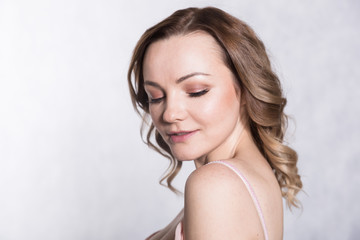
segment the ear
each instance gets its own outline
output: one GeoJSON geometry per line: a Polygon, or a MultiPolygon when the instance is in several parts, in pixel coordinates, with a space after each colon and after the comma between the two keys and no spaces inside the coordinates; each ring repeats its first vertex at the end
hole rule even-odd
{"type": "Polygon", "coordinates": [[[236,78],[234,74],[233,76],[234,86],[237,97],[240,102],[240,106],[242,106],[246,105],[245,95],[244,92],[243,87],[241,81],[236,78]]]}
{"type": "Polygon", "coordinates": [[[240,101],[241,101],[240,104],[241,106],[245,106],[246,104],[246,99],[245,94],[241,94],[240,97],[241,98],[240,101]]]}
{"type": "Polygon", "coordinates": [[[238,86],[238,84],[235,84],[235,89],[239,102],[240,100],[240,105],[241,107],[245,105],[246,105],[246,100],[244,92],[245,91],[241,88],[243,87],[238,86]]]}

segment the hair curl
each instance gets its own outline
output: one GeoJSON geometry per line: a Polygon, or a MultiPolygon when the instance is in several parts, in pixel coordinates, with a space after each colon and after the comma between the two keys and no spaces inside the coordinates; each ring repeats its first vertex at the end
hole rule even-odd
{"type": "MultiPolygon", "coordinates": [[[[259,150],[267,160],[272,168],[282,191],[282,195],[286,199],[288,206],[292,205],[298,207],[298,201],[295,195],[302,189],[302,184],[297,167],[297,153],[291,148],[284,144],[284,135],[287,125],[287,116],[283,111],[287,101],[283,96],[280,81],[273,71],[264,45],[251,28],[242,21],[217,8],[208,7],[206,8],[189,8],[177,11],[167,18],[149,29],[142,35],[134,50],[128,72],[128,81],[132,102],[136,111],[144,118],[141,130],[142,136],[146,125],[149,114],[148,98],[144,89],[143,68],[144,56],[149,45],[156,41],[178,35],[185,35],[192,32],[201,31],[211,35],[223,50],[224,62],[234,75],[237,80],[246,103],[246,111],[252,136],[259,150]]],[[[169,147],[156,130],[153,124],[149,123],[145,143],[170,160],[169,168],[159,183],[167,180],[167,185],[172,191],[177,192],[171,183],[181,168],[182,162],[175,159],[169,147]],[[151,141],[155,136],[156,145],[151,141]]]]}

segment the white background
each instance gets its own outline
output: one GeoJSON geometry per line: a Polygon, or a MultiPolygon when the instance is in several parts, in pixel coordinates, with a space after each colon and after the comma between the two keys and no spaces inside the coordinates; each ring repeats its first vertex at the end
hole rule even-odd
{"type": "MultiPolygon", "coordinates": [[[[0,239],[46,240],[51,239],[141,239],[166,225],[182,207],[182,199],[157,183],[167,166],[167,160],[147,148],[141,141],[139,134],[140,120],[133,110],[127,89],[126,74],[132,50],[136,42],[145,30],[178,9],[193,6],[201,7],[210,5],[219,7],[244,20],[255,29],[267,47],[276,70],[281,78],[288,101],[286,110],[295,120],[288,138],[299,154],[299,167],[306,192],[299,195],[305,209],[285,212],[285,239],[358,239],[360,232],[360,162],[360,132],[359,128],[360,106],[360,63],[360,2],[355,0],[253,1],[249,0],[167,1],[154,1],[76,0],[52,1],[0,0],[0,239]]],[[[194,166],[189,162],[175,182],[179,189],[183,189],[184,181],[194,166]]]]}

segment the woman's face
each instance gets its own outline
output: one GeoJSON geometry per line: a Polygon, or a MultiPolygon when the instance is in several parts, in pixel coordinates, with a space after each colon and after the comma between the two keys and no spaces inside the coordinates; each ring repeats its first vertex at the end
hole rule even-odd
{"type": "Polygon", "coordinates": [[[238,140],[237,129],[242,129],[240,118],[240,91],[236,88],[233,74],[224,64],[220,48],[214,39],[209,34],[197,32],[183,36],[173,36],[167,39],[155,42],[150,45],[145,55],[143,68],[144,86],[148,97],[150,114],[154,125],[170,148],[176,159],[181,160],[208,160],[213,158],[219,160],[231,151],[238,140]]]}

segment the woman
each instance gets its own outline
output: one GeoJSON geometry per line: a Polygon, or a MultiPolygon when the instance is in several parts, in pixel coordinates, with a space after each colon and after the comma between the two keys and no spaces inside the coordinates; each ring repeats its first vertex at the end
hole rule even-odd
{"type": "Polygon", "coordinates": [[[143,112],[144,122],[151,116],[151,122],[147,135],[147,144],[171,160],[169,171],[163,179],[171,190],[176,192],[171,183],[179,171],[183,161],[194,161],[196,169],[188,178],[185,188],[185,201],[184,210],[165,228],[151,235],[148,239],[207,239],[282,239],[283,229],[283,220],[282,195],[286,200],[288,205],[299,206],[295,195],[303,187],[297,171],[297,153],[283,143],[287,118],[283,111],[287,99],[283,97],[279,80],[272,70],[263,44],[257,37],[251,28],[243,22],[219,9],[209,7],[204,9],[191,8],[180,10],[146,31],[136,45],[130,65],[128,75],[129,86],[134,107],[139,113],[143,112]],[[151,141],[154,136],[156,144],[151,141]]]}

